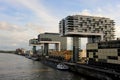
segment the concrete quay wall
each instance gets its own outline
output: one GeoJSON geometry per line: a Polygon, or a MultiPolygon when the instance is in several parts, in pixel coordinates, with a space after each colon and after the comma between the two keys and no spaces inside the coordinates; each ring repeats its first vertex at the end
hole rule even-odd
{"type": "MultiPolygon", "coordinates": [[[[81,74],[82,75],[95,78],[101,80],[120,80],[120,73],[115,72],[113,71],[102,69],[101,69],[94,67],[84,64],[74,63],[66,62],[62,62],[65,64],[69,66],[69,71],[70,71],[81,74]]],[[[61,61],[50,59],[45,59],[43,60],[42,61],[42,62],[49,66],[50,66],[54,68],[56,68],[57,64],[61,62],[61,61]]]]}

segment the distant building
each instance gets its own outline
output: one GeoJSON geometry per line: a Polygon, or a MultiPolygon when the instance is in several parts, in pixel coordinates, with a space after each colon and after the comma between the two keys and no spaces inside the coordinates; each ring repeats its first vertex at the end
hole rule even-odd
{"type": "Polygon", "coordinates": [[[84,37],[88,37],[88,42],[99,42],[101,40],[107,41],[115,39],[114,38],[114,21],[108,18],[102,17],[87,16],[79,15],[74,15],[72,16],[68,16],[60,21],[59,26],[60,29],[59,29],[61,36],[71,36],[75,37],[73,36],[84,37]]]}
{"type": "Polygon", "coordinates": [[[38,37],[38,41],[58,41],[62,44],[60,44],[61,50],[67,50],[67,38],[65,37],[61,37],[59,33],[42,33],[44,34],[39,34],[38,37]]]}
{"type": "Polygon", "coordinates": [[[37,44],[38,43],[38,39],[33,38],[35,39],[30,39],[29,41],[29,45],[32,44],[37,44]]]}
{"type": "Polygon", "coordinates": [[[79,53],[79,57],[82,58],[86,58],[86,50],[81,50],[79,53]]]}

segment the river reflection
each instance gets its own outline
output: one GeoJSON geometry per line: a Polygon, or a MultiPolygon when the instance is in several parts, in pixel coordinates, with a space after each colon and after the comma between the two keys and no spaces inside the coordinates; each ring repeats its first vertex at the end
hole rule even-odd
{"type": "Polygon", "coordinates": [[[71,73],[72,72],[61,71],[54,69],[43,64],[37,61],[33,61],[22,56],[17,55],[13,54],[0,53],[0,80],[87,80],[87,79],[79,75],[71,73]]]}

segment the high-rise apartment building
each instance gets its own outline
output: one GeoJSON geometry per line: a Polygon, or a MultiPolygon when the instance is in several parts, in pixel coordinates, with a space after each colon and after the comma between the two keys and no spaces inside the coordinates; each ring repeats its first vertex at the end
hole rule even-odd
{"type": "Polygon", "coordinates": [[[99,42],[101,40],[107,41],[115,39],[114,38],[114,21],[108,18],[102,17],[87,16],[79,15],[75,15],[71,16],[68,16],[60,21],[59,26],[60,30],[59,28],[61,36],[75,36],[84,37],[88,37],[88,42],[99,42]]]}

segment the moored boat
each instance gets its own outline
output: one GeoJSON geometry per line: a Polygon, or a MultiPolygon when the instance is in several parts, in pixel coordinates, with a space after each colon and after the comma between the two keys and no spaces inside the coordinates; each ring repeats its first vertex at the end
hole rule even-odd
{"type": "Polygon", "coordinates": [[[29,55],[24,56],[29,59],[33,58],[29,55]]]}
{"type": "Polygon", "coordinates": [[[37,57],[32,57],[31,59],[35,61],[39,61],[39,58],[37,57]]]}
{"type": "Polygon", "coordinates": [[[57,66],[57,69],[62,70],[68,70],[70,68],[68,66],[63,63],[59,63],[57,66]]]}

